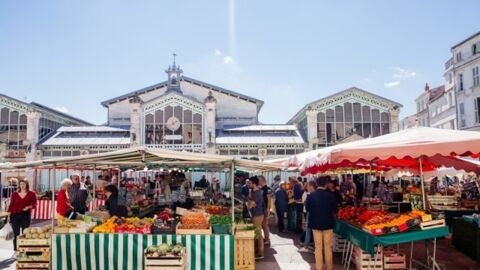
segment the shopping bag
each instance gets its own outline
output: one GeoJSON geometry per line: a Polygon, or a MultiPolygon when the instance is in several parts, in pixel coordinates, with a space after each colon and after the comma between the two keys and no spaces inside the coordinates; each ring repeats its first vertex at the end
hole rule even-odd
{"type": "Polygon", "coordinates": [[[0,239],[3,239],[9,241],[9,240],[13,240],[14,236],[14,232],[12,227],[11,227],[10,223],[7,223],[0,231],[0,239]]]}

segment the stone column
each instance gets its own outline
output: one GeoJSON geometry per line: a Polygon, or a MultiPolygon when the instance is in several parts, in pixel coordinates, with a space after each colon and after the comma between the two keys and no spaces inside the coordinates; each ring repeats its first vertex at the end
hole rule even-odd
{"type": "Polygon", "coordinates": [[[140,140],[141,132],[141,122],[142,124],[141,117],[142,114],[141,109],[141,101],[139,97],[135,97],[131,99],[129,105],[130,109],[130,124],[131,122],[130,130],[130,139],[131,147],[138,146],[141,144],[141,138],[140,140]]]}
{"type": "Polygon", "coordinates": [[[393,133],[399,131],[399,118],[400,108],[399,108],[396,106],[389,110],[390,118],[390,133],[393,133]]]}
{"type": "MultiPolygon", "coordinates": [[[[26,161],[33,161],[42,159],[43,156],[40,149],[37,152],[37,146],[39,138],[39,134],[41,113],[33,111],[26,113],[27,118],[27,122],[26,145],[27,146],[26,153],[26,161]]],[[[33,183],[35,175],[34,176],[35,170],[28,168],[25,172],[26,179],[29,183],[32,188],[36,190],[35,183],[33,183]]]]}
{"type": "Polygon", "coordinates": [[[205,131],[204,137],[205,147],[205,152],[208,154],[215,154],[215,149],[216,143],[215,145],[216,135],[216,105],[217,101],[213,96],[211,90],[206,98],[204,102],[205,106],[205,116],[204,123],[205,127],[204,131],[205,131]]]}
{"type": "Polygon", "coordinates": [[[306,111],[307,125],[307,131],[308,147],[309,151],[314,149],[314,145],[318,143],[317,121],[317,111],[313,110],[310,106],[306,111]]]}

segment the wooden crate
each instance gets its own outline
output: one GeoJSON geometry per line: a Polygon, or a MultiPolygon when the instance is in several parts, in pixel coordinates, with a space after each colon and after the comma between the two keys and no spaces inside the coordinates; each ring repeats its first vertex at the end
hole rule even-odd
{"type": "Polygon", "coordinates": [[[239,228],[242,228],[253,224],[239,224],[235,226],[235,235],[234,252],[235,262],[234,269],[239,270],[255,270],[255,233],[253,230],[245,231],[238,231],[239,228]]]}
{"type": "Polygon", "coordinates": [[[405,254],[401,253],[393,253],[389,254],[384,254],[384,269],[405,269],[406,267],[406,258],[405,254]]]}
{"type": "Polygon", "coordinates": [[[17,269],[49,269],[49,265],[50,266],[48,262],[17,262],[17,269]]]}
{"type": "Polygon", "coordinates": [[[179,228],[181,224],[182,223],[178,223],[176,229],[176,234],[179,235],[211,235],[212,233],[212,229],[210,226],[209,229],[181,229],[179,228]]]}
{"type": "Polygon", "coordinates": [[[444,227],[445,225],[445,219],[441,219],[437,220],[434,220],[426,222],[422,222],[420,225],[420,227],[422,230],[435,229],[433,228],[444,227]]]}
{"type": "Polygon", "coordinates": [[[145,268],[147,270],[181,270],[186,269],[187,263],[186,254],[184,253],[183,255],[177,256],[160,257],[154,258],[145,256],[144,258],[145,268]]]}
{"type": "Polygon", "coordinates": [[[50,247],[46,246],[20,246],[17,248],[18,252],[50,252],[50,247]]]}
{"type": "Polygon", "coordinates": [[[46,239],[28,239],[21,236],[22,237],[17,238],[17,246],[50,246],[50,238],[46,239]]]}

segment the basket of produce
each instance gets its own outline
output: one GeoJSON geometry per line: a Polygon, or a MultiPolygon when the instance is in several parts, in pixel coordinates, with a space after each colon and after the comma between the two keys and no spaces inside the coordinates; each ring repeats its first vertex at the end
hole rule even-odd
{"type": "Polygon", "coordinates": [[[50,225],[46,225],[42,227],[35,227],[25,228],[23,231],[23,235],[20,236],[17,240],[17,245],[20,246],[45,246],[50,244],[50,240],[52,231],[52,226],[50,225]]]}
{"type": "Polygon", "coordinates": [[[145,261],[145,269],[184,269],[187,260],[186,255],[185,248],[182,244],[170,245],[165,243],[157,246],[148,246],[144,253],[145,261]]]}
{"type": "Polygon", "coordinates": [[[214,234],[230,234],[231,232],[232,219],[231,216],[219,215],[214,215],[210,217],[209,223],[211,224],[212,228],[214,234]]]}
{"type": "Polygon", "coordinates": [[[206,217],[203,213],[193,212],[185,214],[181,219],[181,222],[177,224],[176,230],[177,234],[200,234],[209,235],[212,233],[210,225],[206,217]]]}

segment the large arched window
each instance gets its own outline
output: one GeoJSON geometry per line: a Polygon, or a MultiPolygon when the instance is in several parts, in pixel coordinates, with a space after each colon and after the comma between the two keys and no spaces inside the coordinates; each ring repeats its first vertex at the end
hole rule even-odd
{"type": "Polygon", "coordinates": [[[203,143],[203,113],[197,109],[190,108],[182,104],[171,103],[163,107],[160,106],[150,110],[144,114],[144,144],[157,147],[174,148],[182,148],[181,145],[185,145],[185,148],[190,148],[187,146],[202,145],[203,143]]]}
{"type": "Polygon", "coordinates": [[[26,135],[27,131],[27,118],[25,114],[16,110],[13,110],[6,107],[0,108],[0,143],[5,143],[9,149],[17,150],[18,149],[23,149],[27,146],[24,143],[27,137],[26,135]]]}

